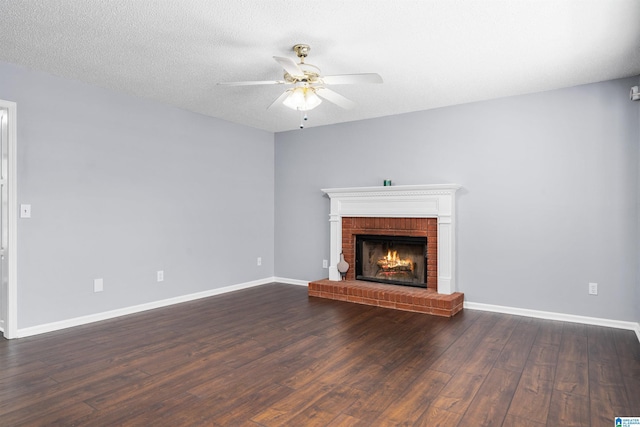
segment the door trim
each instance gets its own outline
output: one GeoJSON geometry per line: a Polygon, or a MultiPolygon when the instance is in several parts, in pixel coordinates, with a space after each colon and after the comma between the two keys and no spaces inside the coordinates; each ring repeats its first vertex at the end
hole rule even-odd
{"type": "Polygon", "coordinates": [[[17,121],[17,105],[15,102],[0,100],[0,108],[7,109],[7,133],[8,137],[7,146],[7,219],[8,223],[7,270],[7,282],[6,295],[3,296],[6,302],[6,317],[4,325],[4,337],[8,339],[17,338],[17,225],[17,216],[18,212],[17,199],[17,121]]]}

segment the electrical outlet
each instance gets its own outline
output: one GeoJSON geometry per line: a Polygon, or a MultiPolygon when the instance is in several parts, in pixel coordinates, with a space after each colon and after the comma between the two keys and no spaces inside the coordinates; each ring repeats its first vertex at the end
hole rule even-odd
{"type": "Polygon", "coordinates": [[[322,265],[323,268],[328,268],[328,260],[323,260],[322,265]]]}
{"type": "Polygon", "coordinates": [[[596,283],[589,283],[589,291],[588,289],[589,295],[598,295],[598,284],[596,283]]]}
{"type": "Polygon", "coordinates": [[[94,279],[94,291],[95,293],[104,291],[103,290],[103,279],[101,278],[96,278],[98,279],[94,279]]]}
{"type": "Polygon", "coordinates": [[[31,205],[29,204],[21,204],[20,207],[20,218],[31,218],[31,205]]]}
{"type": "Polygon", "coordinates": [[[262,259],[263,258],[259,257],[257,259],[257,266],[261,266],[262,264],[262,259]]]}
{"type": "Polygon", "coordinates": [[[164,271],[160,270],[161,271],[157,271],[157,282],[162,282],[164,279],[164,271]]]}

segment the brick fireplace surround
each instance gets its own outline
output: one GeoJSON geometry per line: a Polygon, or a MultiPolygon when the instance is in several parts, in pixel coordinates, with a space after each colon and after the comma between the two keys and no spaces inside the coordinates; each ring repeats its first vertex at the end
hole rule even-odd
{"type": "MultiPolygon", "coordinates": [[[[355,266],[355,243],[356,235],[382,235],[423,237],[427,238],[427,287],[437,291],[437,218],[390,218],[368,217],[342,217],[342,249],[346,260],[351,266],[355,266]]],[[[346,280],[355,280],[355,268],[351,268],[347,273],[346,280]]]]}
{"type": "MultiPolygon", "coordinates": [[[[453,199],[447,201],[446,196],[451,196],[459,186],[453,186],[453,193],[438,186],[404,186],[400,188],[387,188],[335,189],[339,196],[332,200],[332,266],[336,263],[337,247],[343,252],[346,260],[351,267],[347,273],[346,280],[341,281],[325,279],[309,283],[308,296],[318,297],[450,317],[462,310],[464,295],[451,289],[455,284],[453,273],[453,199]],[[427,237],[427,289],[362,281],[355,280],[355,237],[360,234],[427,237]],[[438,251],[445,255],[445,275],[438,276],[438,251]],[[438,245],[438,226],[444,226],[443,230],[449,239],[442,245],[438,245]],[[438,293],[438,281],[442,280],[447,285],[444,293],[438,293]],[[390,216],[372,216],[380,211],[390,216]],[[410,208],[396,208],[404,204],[410,208]],[[449,209],[446,202],[451,202],[449,209]]],[[[331,195],[331,190],[322,190],[331,195]]]]}

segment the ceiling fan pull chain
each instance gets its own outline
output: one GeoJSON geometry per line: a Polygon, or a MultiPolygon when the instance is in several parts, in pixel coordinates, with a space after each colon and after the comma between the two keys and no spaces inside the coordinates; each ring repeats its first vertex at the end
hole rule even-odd
{"type": "Polygon", "coordinates": [[[308,118],[307,114],[305,110],[298,110],[300,113],[300,129],[303,129],[304,127],[304,122],[308,120],[308,118]]]}

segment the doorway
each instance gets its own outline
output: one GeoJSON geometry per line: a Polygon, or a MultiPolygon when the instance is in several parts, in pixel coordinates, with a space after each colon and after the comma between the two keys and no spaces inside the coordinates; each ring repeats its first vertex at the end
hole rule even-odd
{"type": "Polygon", "coordinates": [[[17,134],[16,125],[17,121],[16,116],[17,108],[15,103],[7,101],[0,100],[0,328],[5,338],[15,338],[17,334],[17,309],[16,256],[17,209],[16,196],[16,142],[17,134]]]}

